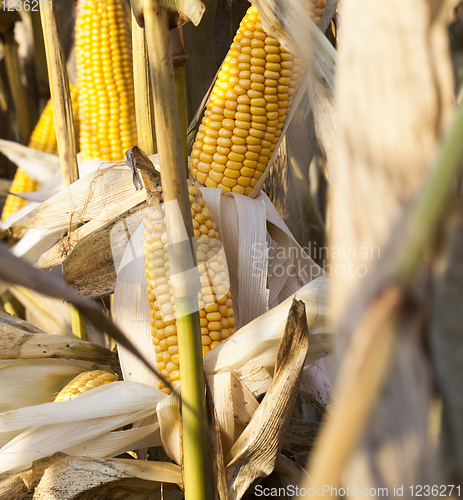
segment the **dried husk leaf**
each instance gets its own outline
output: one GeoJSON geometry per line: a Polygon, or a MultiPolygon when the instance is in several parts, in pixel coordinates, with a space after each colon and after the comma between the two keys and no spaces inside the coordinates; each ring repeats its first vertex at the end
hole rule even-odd
{"type": "Polygon", "coordinates": [[[226,372],[207,377],[208,384],[212,398],[215,411],[220,430],[222,445],[223,456],[227,456],[234,442],[234,433],[235,429],[234,422],[234,414],[232,396],[232,372],[226,372]]]}
{"type": "Polygon", "coordinates": [[[101,457],[110,457],[119,455],[127,451],[161,445],[161,441],[159,433],[159,423],[126,430],[118,430],[110,432],[104,435],[78,444],[69,448],[62,450],[65,453],[72,456],[101,457]]]}
{"type": "MultiPolygon", "coordinates": [[[[224,369],[238,369],[248,363],[263,367],[272,373],[274,367],[281,339],[283,335],[287,317],[294,297],[290,297],[284,302],[240,329],[229,339],[223,342],[204,357],[204,364],[206,373],[216,373],[224,369]]],[[[295,294],[295,299],[305,302],[307,319],[311,332],[328,328],[324,323],[327,305],[328,283],[327,278],[318,278],[302,288],[295,294]]]]}
{"type": "MultiPolygon", "coordinates": [[[[84,361],[52,359],[11,359],[9,360],[0,360],[0,412],[15,410],[30,405],[38,405],[50,402],[63,387],[81,372],[96,368],[94,364],[84,361]]],[[[16,436],[20,431],[16,429],[11,431],[0,431],[0,448],[16,436]]]]}
{"type": "MultiPolygon", "coordinates": [[[[44,404],[39,407],[26,407],[0,414],[0,432],[28,428],[17,436],[0,450],[0,472],[28,467],[34,460],[81,444],[106,435],[111,431],[154,414],[157,402],[167,397],[162,391],[140,384],[128,382],[115,382],[95,388],[69,401],[44,404]]],[[[140,440],[138,434],[124,435],[123,448],[140,440]]],[[[108,441],[102,443],[108,451],[108,441]]],[[[109,451],[113,451],[115,447],[109,447],[109,451]]]]}
{"type": "Polygon", "coordinates": [[[161,438],[164,449],[168,456],[180,465],[182,458],[182,446],[181,431],[180,408],[180,401],[173,393],[171,395],[161,400],[158,404],[156,409],[160,427],[161,438]]]}
{"type": "Polygon", "coordinates": [[[284,336],[279,349],[274,379],[270,388],[259,407],[255,412],[249,424],[235,443],[227,460],[227,477],[229,484],[229,495],[231,499],[241,499],[249,486],[258,478],[267,476],[272,472],[282,446],[281,436],[284,431],[296,399],[300,380],[309,343],[308,327],[304,303],[294,300],[289,314],[284,336]]]}
{"type": "MultiPolygon", "coordinates": [[[[45,253],[52,247],[53,247],[60,238],[63,232],[63,229],[45,230],[28,229],[18,242],[13,245],[12,250],[12,254],[23,259],[36,266],[36,263],[43,253],[45,253]]],[[[23,208],[25,208],[32,204],[30,203],[23,208]]]]}
{"type": "Polygon", "coordinates": [[[256,397],[257,397],[267,392],[273,380],[268,371],[263,367],[258,367],[253,364],[247,364],[242,367],[235,370],[236,374],[241,381],[251,392],[256,397]]]}
{"type": "MultiPolygon", "coordinates": [[[[130,238],[137,228],[143,222],[145,202],[143,202],[105,224],[99,230],[94,230],[76,244],[71,254],[63,263],[63,277],[65,281],[82,295],[91,298],[98,298],[114,292],[117,277],[116,270],[119,266],[130,238]]],[[[93,225],[93,220],[81,228],[93,225]]]]}
{"type": "Polygon", "coordinates": [[[15,332],[22,331],[20,332],[39,333],[45,333],[34,325],[20,318],[11,315],[4,311],[5,310],[0,309],[0,331],[3,333],[11,332],[15,332]]]}
{"type": "Polygon", "coordinates": [[[0,495],[5,498],[32,498],[43,499],[78,500],[101,500],[109,498],[115,498],[114,494],[124,494],[125,499],[141,500],[161,498],[161,490],[164,485],[164,494],[168,492],[173,488],[169,484],[182,484],[181,470],[177,465],[168,463],[118,459],[94,459],[86,457],[71,457],[61,453],[57,453],[51,457],[39,460],[33,464],[32,468],[19,474],[4,476],[0,481],[0,495]],[[148,497],[141,492],[148,492],[148,497]]]}
{"type": "Polygon", "coordinates": [[[138,357],[141,361],[151,368],[143,353],[137,350],[130,341],[102,311],[96,304],[81,297],[69,288],[64,285],[62,281],[49,273],[35,269],[24,261],[15,257],[9,253],[6,246],[0,243],[0,280],[10,284],[17,284],[48,295],[52,297],[64,299],[78,307],[83,316],[93,324],[96,328],[105,332],[121,344],[132,350],[138,357]]]}
{"type": "Polygon", "coordinates": [[[3,332],[0,322],[0,359],[4,360],[27,359],[72,359],[86,361],[100,365],[112,370],[119,370],[119,364],[117,356],[114,353],[102,346],[88,342],[55,335],[51,335],[44,333],[36,333],[15,331],[3,332]]]}
{"type": "MultiPolygon", "coordinates": [[[[258,408],[259,404],[256,398],[242,381],[232,372],[231,375],[231,381],[232,385],[231,390],[231,394],[233,405],[233,411],[236,422],[242,425],[247,425],[258,408]]],[[[236,437],[236,431],[235,433],[235,439],[236,437]]]]}
{"type": "Polygon", "coordinates": [[[266,195],[262,192],[253,200],[242,195],[224,196],[222,190],[214,188],[202,188],[203,195],[209,206],[220,231],[230,271],[230,279],[235,313],[238,317],[238,326],[246,324],[270,308],[277,305],[294,293],[303,285],[324,274],[323,270],[307,255],[297,242],[266,195]],[[274,254],[269,251],[268,236],[277,245],[278,253],[274,254]],[[249,222],[254,219],[260,220],[259,229],[255,228],[249,222]],[[267,231],[262,231],[262,221],[266,222],[267,231]],[[268,259],[269,253],[273,258],[268,259]]]}
{"type": "Polygon", "coordinates": [[[90,220],[96,220],[104,223],[146,199],[146,194],[144,190],[136,191],[133,185],[131,170],[124,166],[112,163],[104,165],[96,172],[88,174],[46,201],[22,218],[14,223],[14,226],[20,226],[38,229],[45,229],[64,228],[69,229],[73,224],[86,222],[90,220]]]}
{"type": "Polygon", "coordinates": [[[43,184],[52,179],[54,173],[60,171],[60,165],[59,156],[52,154],[43,152],[20,144],[16,142],[0,139],[0,152],[9,158],[17,167],[22,169],[27,175],[38,183],[43,184]]]}
{"type": "Polygon", "coordinates": [[[206,400],[208,427],[209,449],[211,477],[211,483],[212,497],[215,500],[229,500],[224,461],[224,452],[222,446],[222,440],[219,420],[214,403],[212,395],[207,378],[205,383],[206,393],[206,400]]]}

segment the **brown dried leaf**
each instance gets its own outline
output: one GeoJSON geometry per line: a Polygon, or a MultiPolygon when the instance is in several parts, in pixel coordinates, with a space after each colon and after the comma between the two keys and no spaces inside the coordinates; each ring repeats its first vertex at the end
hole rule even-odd
{"type": "Polygon", "coordinates": [[[15,332],[4,332],[2,321],[0,318],[0,359],[37,359],[44,358],[75,359],[88,361],[102,365],[108,366],[113,370],[120,371],[119,362],[117,356],[109,350],[101,346],[84,341],[43,333],[15,332]]]}
{"type": "Polygon", "coordinates": [[[129,240],[132,235],[143,220],[143,210],[147,203],[143,202],[128,210],[85,237],[77,243],[63,264],[63,275],[65,282],[85,297],[94,299],[114,293],[117,277],[116,273],[129,240]]]}
{"type": "Polygon", "coordinates": [[[309,343],[307,322],[304,303],[294,300],[289,314],[284,336],[278,353],[274,379],[270,388],[250,422],[233,447],[230,453],[231,459],[227,466],[227,474],[230,498],[239,500],[243,496],[247,489],[256,479],[268,476],[273,470],[282,446],[282,436],[284,432],[297,396],[300,379],[309,343]]]}

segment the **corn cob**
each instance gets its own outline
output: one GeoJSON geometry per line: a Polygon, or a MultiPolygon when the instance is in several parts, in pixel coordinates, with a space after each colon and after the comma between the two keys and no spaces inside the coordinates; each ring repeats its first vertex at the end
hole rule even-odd
{"type": "MultiPolygon", "coordinates": [[[[31,136],[28,146],[31,148],[57,155],[58,151],[55,129],[52,103],[50,99],[45,107],[39,120],[31,136]]],[[[22,169],[18,168],[15,175],[11,188],[11,192],[21,193],[34,191],[38,189],[38,183],[29,177],[22,169]]],[[[6,220],[10,216],[25,205],[27,201],[13,195],[9,195],[2,212],[2,220],[6,220]]],[[[78,91],[77,87],[70,83],[70,88],[74,117],[74,121],[76,137],[78,137],[79,125],[78,119],[77,96],[78,91]]]]}
{"type": "MultiPolygon", "coordinates": [[[[218,187],[226,192],[231,191],[248,196],[263,174],[277,145],[294,94],[302,78],[303,62],[286,51],[275,38],[267,36],[259,21],[259,14],[256,6],[251,6],[242,21],[219,74],[192,149],[189,166],[194,178],[207,187],[218,187]]],[[[326,5],[326,0],[317,0],[322,5],[326,5]]],[[[313,14],[320,14],[320,9],[314,9],[313,14]]]]}
{"type": "Polygon", "coordinates": [[[318,27],[324,14],[324,10],[327,4],[327,0],[314,0],[316,1],[309,2],[308,9],[309,7],[309,15],[314,23],[315,23],[318,27]]]}
{"type": "Polygon", "coordinates": [[[103,160],[118,160],[123,158],[126,150],[137,144],[135,117],[133,76],[130,31],[121,0],[79,0],[76,22],[76,47],[77,69],[80,92],[79,102],[81,129],[80,144],[82,160],[97,158],[103,160]]]}
{"type": "Polygon", "coordinates": [[[92,389],[118,380],[118,376],[111,372],[100,370],[96,370],[94,371],[89,371],[81,373],[77,376],[62,389],[56,397],[54,401],[56,402],[61,401],[65,401],[73,399],[79,395],[92,389]]]}
{"type": "MultiPolygon", "coordinates": [[[[203,355],[212,349],[235,332],[235,319],[228,278],[228,270],[222,253],[216,225],[213,221],[211,213],[199,189],[189,184],[189,193],[194,231],[197,247],[198,266],[201,283],[201,291],[198,295],[203,355]]],[[[180,373],[174,299],[170,292],[169,273],[169,257],[167,247],[167,233],[164,221],[163,206],[158,195],[153,195],[148,199],[144,222],[144,239],[146,278],[150,309],[152,339],[155,347],[157,366],[160,373],[175,387],[180,382],[180,373]]],[[[169,394],[169,389],[160,381],[159,388],[169,394]]]]}

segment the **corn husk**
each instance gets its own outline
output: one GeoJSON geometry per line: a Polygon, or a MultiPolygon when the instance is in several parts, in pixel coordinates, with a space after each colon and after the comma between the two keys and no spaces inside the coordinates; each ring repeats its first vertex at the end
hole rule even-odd
{"type": "Polygon", "coordinates": [[[182,485],[182,476],[180,467],[171,463],[121,459],[94,459],[87,457],[76,457],[68,456],[62,453],[57,453],[53,457],[40,459],[28,470],[21,473],[3,475],[0,479],[0,497],[5,498],[28,498],[32,495],[37,498],[76,500],[80,498],[104,499],[111,498],[123,498],[127,500],[177,500],[182,498],[176,484],[182,485]]]}
{"type": "Polygon", "coordinates": [[[112,163],[103,163],[102,167],[95,173],[89,173],[48,200],[18,221],[13,225],[39,229],[69,228],[73,224],[87,222],[91,220],[97,220],[105,222],[111,218],[145,199],[146,195],[143,190],[137,192],[133,186],[131,171],[124,166],[119,166],[112,163]]]}
{"type": "MultiPolygon", "coordinates": [[[[72,400],[25,407],[0,414],[0,432],[9,432],[28,428],[0,449],[0,473],[9,470],[19,470],[29,466],[33,461],[60,451],[74,448],[74,453],[85,452],[84,442],[107,436],[101,443],[100,455],[106,452],[114,453],[144,439],[144,431],[118,436],[117,443],[112,443],[108,436],[111,431],[154,414],[157,403],[167,396],[161,391],[139,383],[121,382],[113,382],[93,389],[72,400]]],[[[156,431],[156,425],[151,424],[148,436],[156,431]]],[[[148,442],[156,443],[157,439],[152,439],[148,442]]]]}
{"type": "Polygon", "coordinates": [[[72,456],[101,457],[107,457],[116,456],[131,450],[161,445],[161,440],[159,430],[159,424],[151,424],[140,427],[121,431],[121,430],[114,431],[63,450],[62,452],[72,456]]]}
{"type": "MultiPolygon", "coordinates": [[[[94,367],[93,363],[75,360],[45,359],[12,359],[10,360],[0,360],[0,412],[15,410],[30,405],[37,405],[51,401],[58,392],[77,375],[94,367]]],[[[0,448],[16,436],[20,431],[17,429],[8,431],[0,431],[0,448]]]]}

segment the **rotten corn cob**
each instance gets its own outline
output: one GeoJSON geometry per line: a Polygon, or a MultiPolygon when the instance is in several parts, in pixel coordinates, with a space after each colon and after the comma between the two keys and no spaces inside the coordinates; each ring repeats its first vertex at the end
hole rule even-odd
{"type": "Polygon", "coordinates": [[[117,381],[118,377],[114,373],[102,370],[82,372],[64,387],[58,394],[54,400],[55,402],[60,401],[65,401],[73,399],[79,395],[92,389],[103,385],[117,381]]]}
{"type": "MultiPolygon", "coordinates": [[[[248,196],[266,169],[281,134],[293,97],[302,78],[304,62],[290,54],[279,44],[278,40],[266,34],[261,25],[257,8],[251,5],[244,17],[220,71],[192,149],[189,166],[194,178],[207,187],[217,187],[226,192],[231,191],[248,196]]],[[[327,0],[318,0],[312,3],[311,17],[318,24],[327,0]]]]}
{"type": "Polygon", "coordinates": [[[121,0],[79,0],[76,21],[76,54],[79,85],[79,104],[81,128],[80,140],[81,160],[98,159],[109,161],[123,159],[126,150],[137,144],[135,117],[131,40],[129,27],[121,0]]]}
{"type": "MultiPolygon", "coordinates": [[[[52,154],[58,155],[57,142],[54,121],[53,108],[51,98],[45,107],[39,120],[33,131],[28,146],[35,149],[52,154]]],[[[38,183],[29,177],[22,169],[18,168],[11,186],[10,191],[14,193],[21,193],[34,191],[38,189],[38,183]]],[[[5,220],[26,204],[26,200],[10,194],[8,196],[3,209],[1,219],[5,220]]],[[[78,109],[77,97],[78,91],[77,87],[70,83],[70,87],[74,118],[75,132],[77,138],[79,132],[78,109]]]]}
{"type": "MultiPolygon", "coordinates": [[[[198,296],[203,356],[235,332],[235,319],[228,278],[228,271],[220,243],[216,225],[213,221],[211,213],[200,191],[189,183],[188,187],[193,225],[197,248],[198,266],[201,283],[201,291],[198,296]]],[[[170,290],[169,275],[169,258],[167,246],[167,232],[164,220],[164,209],[159,196],[156,194],[148,198],[144,222],[144,238],[146,279],[150,310],[152,339],[155,347],[157,366],[160,373],[175,387],[180,381],[179,355],[175,313],[175,302],[170,290]]],[[[170,391],[159,381],[159,387],[167,393],[170,391]]]]}

